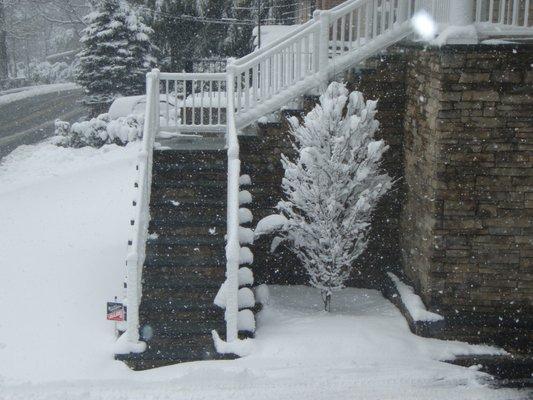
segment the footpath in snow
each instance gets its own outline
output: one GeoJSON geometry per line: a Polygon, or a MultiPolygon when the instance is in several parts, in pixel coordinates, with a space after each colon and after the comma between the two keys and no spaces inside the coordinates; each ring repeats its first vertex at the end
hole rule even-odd
{"type": "Polygon", "coordinates": [[[282,399],[328,400],[332,399],[421,400],[444,399],[512,400],[529,398],[526,391],[491,389],[486,382],[487,376],[478,371],[438,362],[455,354],[484,353],[495,349],[413,336],[397,309],[374,290],[348,289],[334,296],[331,314],[323,312],[320,296],[315,290],[305,287],[270,287],[271,301],[258,316],[258,330],[251,355],[237,360],[195,362],[135,373],[113,358],[113,324],[105,320],[105,302],[121,292],[135,162],[138,145],[108,146],[101,149],[66,149],[43,143],[19,148],[0,163],[0,252],[2,259],[0,272],[0,399],[108,400],[223,399],[241,400],[282,399]]]}

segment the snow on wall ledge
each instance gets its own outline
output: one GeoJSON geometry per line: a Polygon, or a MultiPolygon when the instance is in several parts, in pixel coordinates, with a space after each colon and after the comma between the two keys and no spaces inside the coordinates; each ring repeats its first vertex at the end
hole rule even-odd
{"type": "Polygon", "coordinates": [[[431,322],[444,320],[444,317],[438,314],[428,311],[421,299],[414,291],[412,287],[402,282],[397,276],[388,271],[388,275],[394,283],[403,303],[414,321],[427,322],[431,322]]]}

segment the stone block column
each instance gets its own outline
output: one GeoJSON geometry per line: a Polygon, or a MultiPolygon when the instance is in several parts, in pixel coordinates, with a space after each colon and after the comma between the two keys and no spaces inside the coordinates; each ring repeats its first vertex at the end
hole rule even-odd
{"type": "Polygon", "coordinates": [[[489,341],[526,351],[532,341],[533,281],[533,72],[533,47],[529,45],[469,46],[446,46],[439,49],[412,49],[408,57],[404,152],[407,193],[401,220],[401,244],[405,270],[430,309],[446,316],[449,330],[443,336],[476,342],[489,341]]]}

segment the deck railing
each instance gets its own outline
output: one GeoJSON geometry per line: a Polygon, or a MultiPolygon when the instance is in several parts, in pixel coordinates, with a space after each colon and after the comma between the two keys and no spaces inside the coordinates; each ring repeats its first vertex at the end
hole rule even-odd
{"type": "Polygon", "coordinates": [[[326,83],[330,78],[361,62],[412,33],[411,18],[417,11],[424,10],[431,15],[440,28],[450,25],[470,25],[476,23],[479,27],[494,26],[488,33],[527,33],[532,36],[530,0],[351,0],[329,10],[317,10],[311,20],[292,31],[287,35],[235,61],[228,61],[226,73],[159,73],[156,69],[147,75],[147,97],[143,144],[138,163],[137,196],[133,203],[135,208],[134,231],[127,260],[128,340],[138,343],[140,286],[149,217],[152,154],[155,137],[160,131],[187,132],[226,132],[228,159],[226,275],[226,340],[233,341],[237,339],[239,244],[238,231],[238,201],[240,164],[239,157],[238,130],[285,104],[292,99],[326,83]]]}
{"type": "Polygon", "coordinates": [[[126,282],[126,293],[128,310],[127,317],[127,329],[128,341],[132,346],[131,350],[136,351],[136,345],[139,341],[139,315],[138,311],[142,292],[141,284],[142,270],[145,259],[145,251],[150,217],[149,210],[152,174],[153,148],[156,134],[159,130],[159,88],[159,70],[154,70],[147,74],[146,87],[146,102],[142,144],[136,166],[137,173],[134,185],[135,193],[132,203],[134,212],[130,223],[132,227],[132,235],[128,242],[128,252],[126,260],[127,277],[126,282]]]}
{"type": "Polygon", "coordinates": [[[531,26],[532,22],[530,18],[531,10],[532,5],[529,0],[476,0],[476,4],[475,21],[478,23],[484,23],[497,24],[518,27],[526,27],[531,26]]]}

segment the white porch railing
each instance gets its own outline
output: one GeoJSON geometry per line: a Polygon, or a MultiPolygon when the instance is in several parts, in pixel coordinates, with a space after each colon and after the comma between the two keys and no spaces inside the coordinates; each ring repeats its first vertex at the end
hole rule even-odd
{"type": "Polygon", "coordinates": [[[496,24],[515,27],[528,27],[532,25],[532,22],[530,18],[531,12],[531,5],[530,0],[476,0],[475,22],[482,23],[496,24]]]}
{"type": "Polygon", "coordinates": [[[147,74],[146,87],[146,102],[142,146],[138,155],[137,170],[137,175],[135,183],[135,196],[131,203],[134,209],[134,216],[130,222],[133,227],[133,235],[129,242],[129,247],[126,262],[127,276],[126,280],[127,314],[127,337],[133,351],[137,351],[139,340],[139,306],[142,292],[141,283],[142,270],[145,259],[145,251],[150,217],[149,208],[151,190],[153,149],[156,134],[159,130],[159,119],[155,116],[159,115],[159,70],[154,70],[147,74]]]}
{"type": "Polygon", "coordinates": [[[237,131],[261,117],[278,109],[292,99],[326,83],[330,78],[361,62],[412,33],[411,17],[422,8],[430,13],[441,28],[447,25],[495,25],[494,32],[507,32],[500,27],[507,27],[531,34],[530,0],[352,0],[326,11],[316,11],[312,19],[284,37],[235,61],[228,61],[227,73],[160,73],[156,70],[147,75],[147,97],[143,144],[138,167],[138,195],[135,201],[134,235],[127,260],[128,340],[135,344],[139,339],[139,325],[138,310],[141,293],[140,285],[149,217],[152,154],[155,135],[161,131],[198,132],[226,132],[228,152],[228,167],[226,273],[226,339],[231,342],[237,339],[239,244],[238,200],[240,164],[237,131]]]}

